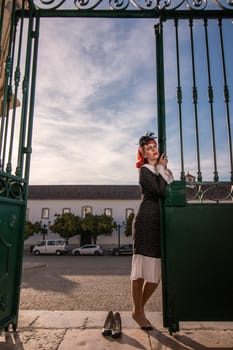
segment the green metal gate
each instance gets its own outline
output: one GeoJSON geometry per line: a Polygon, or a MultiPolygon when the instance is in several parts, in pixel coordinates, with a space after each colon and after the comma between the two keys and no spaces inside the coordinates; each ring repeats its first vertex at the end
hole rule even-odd
{"type": "Polygon", "coordinates": [[[232,47],[230,42],[233,35],[232,12],[206,11],[202,10],[190,11],[173,11],[163,12],[155,28],[157,44],[157,82],[159,129],[159,140],[160,148],[176,157],[181,179],[168,187],[167,197],[163,205],[162,223],[163,253],[163,314],[164,326],[169,328],[170,333],[179,331],[179,321],[233,321],[233,306],[232,301],[233,279],[232,271],[233,261],[232,249],[233,243],[232,220],[233,214],[232,159],[232,120],[233,106],[230,97],[233,92],[232,47]],[[175,139],[177,143],[176,155],[169,145],[169,140],[175,139]],[[169,64],[172,64],[173,82],[170,74],[168,79],[165,74],[171,71],[169,64]],[[169,45],[165,43],[169,34],[169,45]],[[171,53],[171,40],[173,49],[171,53]]]}
{"type": "Polygon", "coordinates": [[[1,47],[1,66],[0,89],[1,106],[0,125],[0,329],[7,329],[11,324],[16,330],[18,315],[24,236],[24,230],[26,211],[31,148],[33,115],[37,52],[38,34],[38,19],[33,12],[33,7],[27,7],[28,19],[24,18],[27,2],[6,1],[2,0],[1,5],[0,31],[1,47]]]}
{"type": "Polygon", "coordinates": [[[230,299],[233,282],[231,271],[233,260],[231,252],[233,237],[231,233],[233,164],[232,153],[231,110],[230,93],[232,89],[232,69],[225,51],[231,49],[230,41],[225,40],[224,35],[230,31],[232,39],[232,27],[228,26],[233,14],[233,5],[231,1],[184,0],[168,1],[152,0],[110,0],[106,3],[99,0],[76,0],[72,1],[58,0],[2,0],[0,21],[1,57],[0,97],[1,101],[0,132],[0,324],[0,329],[13,325],[13,330],[17,328],[21,275],[24,227],[26,214],[32,135],[39,28],[40,17],[73,17],[155,18],[156,55],[157,59],[157,94],[159,147],[177,160],[177,167],[180,171],[180,179],[168,187],[168,195],[162,211],[163,271],[163,300],[164,326],[169,328],[171,333],[179,329],[179,320],[233,320],[232,304],[230,299]],[[200,96],[198,88],[200,75],[197,68],[197,57],[202,57],[206,67],[200,73],[207,78],[200,84],[206,87],[208,114],[210,129],[209,137],[203,137],[202,131],[206,126],[206,103],[200,96]],[[220,163],[216,145],[219,138],[217,131],[221,126],[226,119],[225,135],[222,139],[227,156],[224,165],[225,169],[219,172],[218,167],[220,163]],[[210,51],[210,22],[218,23],[218,56],[215,47],[210,51]],[[220,85],[222,86],[222,111],[214,104],[214,90],[220,85]],[[186,183],[185,173],[189,170],[197,172],[197,182],[186,183]],[[214,176],[212,180],[208,178],[209,168],[201,173],[210,158],[214,176]],[[187,51],[185,44],[189,43],[189,60],[182,64],[182,53],[187,51]],[[211,145],[211,155],[204,151],[204,162],[202,150],[206,144],[211,145]],[[203,21],[204,32],[194,30],[196,24],[203,21]],[[175,138],[179,147],[173,152],[170,141],[175,138]],[[222,122],[216,128],[215,109],[222,122]],[[216,68],[213,61],[215,54],[221,64],[216,68]],[[228,170],[231,174],[229,179],[222,178],[228,170]],[[213,70],[221,73],[212,80],[213,70]],[[204,36],[204,43],[201,47],[198,40],[204,36]],[[193,118],[192,126],[187,114],[193,118]],[[173,49],[169,53],[167,49],[173,45],[173,49]],[[172,61],[167,62],[168,57],[173,57],[172,61]],[[231,29],[224,29],[225,24],[231,29]],[[207,173],[208,181],[204,181],[207,173]],[[177,129],[172,128],[177,123],[177,129]],[[164,33],[168,27],[168,34],[164,33]]]}

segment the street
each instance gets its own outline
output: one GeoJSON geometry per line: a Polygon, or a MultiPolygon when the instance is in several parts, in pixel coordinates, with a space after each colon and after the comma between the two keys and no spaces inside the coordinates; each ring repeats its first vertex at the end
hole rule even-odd
{"type": "MultiPolygon", "coordinates": [[[[111,310],[131,311],[130,278],[131,256],[47,256],[36,256],[29,254],[25,254],[23,268],[21,288],[20,308],[26,310],[74,310],[99,311],[111,310]]],[[[156,292],[149,302],[146,308],[149,311],[161,311],[161,286],[159,286],[156,292]]]]}

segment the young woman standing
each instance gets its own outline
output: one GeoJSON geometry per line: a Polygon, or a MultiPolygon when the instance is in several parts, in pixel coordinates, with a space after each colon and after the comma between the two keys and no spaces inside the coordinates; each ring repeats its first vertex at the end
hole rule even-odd
{"type": "Polygon", "coordinates": [[[133,242],[134,248],[132,260],[131,279],[131,289],[133,304],[133,318],[143,330],[149,330],[153,329],[146,317],[144,309],[145,305],[156,289],[160,281],[161,275],[161,258],[160,235],[160,199],[164,197],[167,184],[173,182],[173,176],[171,171],[167,169],[168,160],[165,154],[160,154],[153,133],[149,133],[141,137],[139,141],[137,168],[139,168],[139,183],[141,188],[142,198],[138,211],[133,224],[133,242]]]}

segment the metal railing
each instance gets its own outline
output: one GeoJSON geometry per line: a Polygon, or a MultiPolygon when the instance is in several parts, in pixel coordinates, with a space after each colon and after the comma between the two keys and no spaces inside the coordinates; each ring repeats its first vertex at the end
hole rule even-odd
{"type": "Polygon", "coordinates": [[[177,176],[183,181],[187,180],[185,174],[191,172],[197,182],[210,181],[217,182],[222,181],[233,182],[232,131],[232,105],[231,96],[233,92],[233,73],[231,61],[232,53],[232,47],[229,42],[233,34],[233,26],[231,19],[213,18],[192,18],[192,13],[180,18],[176,17],[169,21],[165,13],[160,19],[159,23],[155,26],[157,63],[157,93],[159,141],[160,148],[169,155],[170,159],[174,160],[177,176]],[[176,149],[172,148],[176,142],[176,149]],[[181,36],[185,31],[185,37],[181,36]],[[172,75],[166,73],[172,71],[172,75]],[[171,47],[171,37],[173,42],[171,47]]]}

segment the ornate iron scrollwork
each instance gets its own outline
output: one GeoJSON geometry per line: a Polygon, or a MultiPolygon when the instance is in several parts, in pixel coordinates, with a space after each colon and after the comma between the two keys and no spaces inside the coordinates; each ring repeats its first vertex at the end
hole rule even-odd
{"type": "Polygon", "coordinates": [[[217,202],[232,201],[233,197],[233,185],[230,183],[199,183],[195,184],[186,184],[186,197],[187,201],[198,201],[202,202],[209,201],[217,202]]]}
{"type": "Polygon", "coordinates": [[[233,5],[233,0],[216,0],[217,5],[221,8],[224,9],[228,9],[232,7],[233,5]]]}
{"type": "Polygon", "coordinates": [[[10,198],[23,201],[25,198],[25,183],[20,179],[16,177],[10,176],[10,177],[6,175],[0,173],[0,196],[3,197],[10,198]]]}
{"type": "Polygon", "coordinates": [[[24,188],[21,183],[15,182],[11,182],[9,186],[9,192],[11,197],[15,199],[18,199],[19,200],[24,198],[24,188]]]}
{"type": "Polygon", "coordinates": [[[212,9],[216,8],[224,10],[232,9],[233,5],[233,0],[218,0],[214,1],[208,0],[145,0],[110,0],[106,1],[102,0],[73,0],[73,6],[72,1],[62,0],[32,0],[32,2],[36,8],[41,9],[47,9],[51,10],[60,9],[73,9],[82,10],[86,10],[97,9],[98,6],[101,5],[101,10],[107,9],[118,10],[126,10],[130,9],[139,10],[153,10],[157,11],[166,10],[174,10],[179,9],[186,10],[204,10],[208,8],[212,9]]]}
{"type": "Polygon", "coordinates": [[[198,10],[202,9],[202,10],[206,8],[208,4],[208,0],[186,0],[188,8],[195,10],[200,9],[198,10]]]}
{"type": "Polygon", "coordinates": [[[74,4],[76,8],[77,9],[79,10],[83,9],[88,10],[86,9],[90,10],[95,8],[103,1],[101,0],[74,0],[74,4]]]}
{"type": "Polygon", "coordinates": [[[129,0],[109,0],[109,5],[111,9],[116,10],[124,10],[128,8],[129,4],[129,0]]]}

